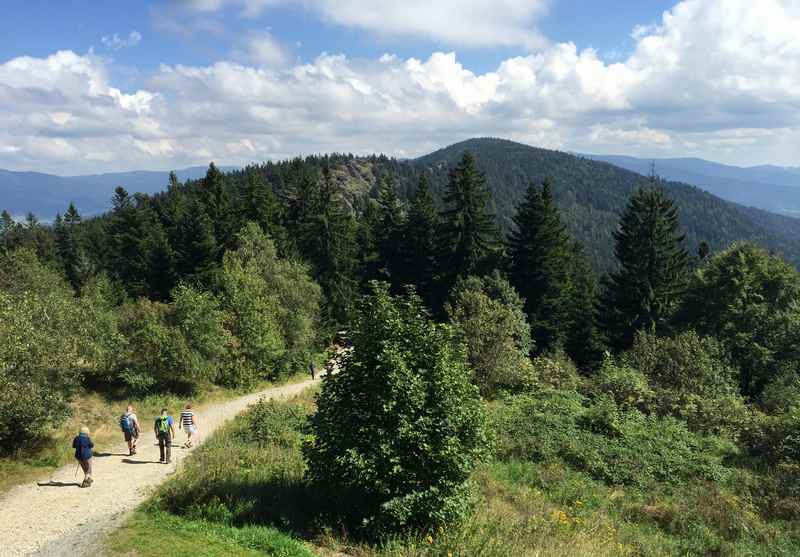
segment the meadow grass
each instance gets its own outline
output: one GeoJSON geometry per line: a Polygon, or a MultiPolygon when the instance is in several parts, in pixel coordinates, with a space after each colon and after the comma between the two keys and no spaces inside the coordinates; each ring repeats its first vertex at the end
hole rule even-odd
{"type": "Polygon", "coordinates": [[[253,537],[275,543],[284,538],[315,554],[357,557],[568,557],[715,555],[729,557],[800,555],[800,534],[797,524],[767,521],[752,502],[738,493],[735,485],[750,482],[743,471],[723,482],[697,479],[675,483],[655,482],[646,487],[612,485],[560,460],[535,461],[518,457],[505,457],[482,464],[472,477],[477,489],[477,503],[471,516],[462,524],[434,532],[392,537],[377,543],[352,538],[336,521],[335,515],[322,513],[319,499],[303,478],[306,466],[300,447],[309,434],[306,418],[313,410],[312,390],[291,401],[262,403],[215,434],[186,461],[183,473],[159,488],[150,501],[108,542],[113,555],[150,556],[154,539],[176,537],[175,548],[163,555],[250,555],[251,549],[269,555],[285,555],[265,545],[235,541],[253,537]],[[202,539],[192,533],[202,531],[202,539]]]}

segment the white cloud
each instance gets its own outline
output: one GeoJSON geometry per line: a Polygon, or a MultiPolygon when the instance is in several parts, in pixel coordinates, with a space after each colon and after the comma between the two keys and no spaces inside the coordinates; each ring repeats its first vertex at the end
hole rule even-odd
{"type": "Polygon", "coordinates": [[[392,35],[424,37],[452,45],[471,46],[521,45],[531,49],[545,46],[546,40],[534,27],[535,19],[545,11],[548,3],[542,0],[407,0],[400,2],[393,0],[306,0],[326,20],[345,26],[359,28],[378,33],[392,35]]]}
{"type": "Polygon", "coordinates": [[[257,65],[270,67],[283,66],[290,62],[291,58],[291,52],[281,42],[276,39],[268,32],[253,32],[246,36],[235,50],[234,55],[237,59],[257,65]]]}
{"type": "Polygon", "coordinates": [[[245,17],[256,17],[269,7],[281,4],[300,4],[327,22],[388,36],[419,37],[451,45],[476,47],[506,45],[536,48],[544,46],[547,42],[535,26],[536,19],[544,13],[550,0],[289,0],[181,0],[183,7],[191,11],[206,13],[232,7],[245,17]]]}
{"type": "Polygon", "coordinates": [[[28,168],[69,173],[142,167],[178,167],[215,161],[234,164],[322,151],[377,152],[410,157],[467,137],[485,135],[502,136],[542,146],[590,152],[615,152],[646,156],[695,155],[735,163],[771,162],[796,165],[800,133],[800,6],[791,1],[686,0],[665,14],[658,25],[641,34],[628,59],[608,64],[592,49],[578,50],[573,43],[556,44],[533,54],[506,59],[494,71],[478,74],[463,66],[454,53],[437,52],[424,59],[403,59],[387,54],[373,61],[325,53],[303,65],[279,65],[266,48],[260,61],[247,57],[206,66],[163,65],[149,77],[144,91],[121,91],[108,81],[107,60],[63,51],[46,58],[20,57],[0,65],[0,167],[28,168]]]}
{"type": "Polygon", "coordinates": [[[121,37],[116,33],[110,36],[103,36],[100,41],[108,48],[114,50],[119,50],[125,48],[130,48],[139,44],[142,38],[142,34],[135,30],[132,30],[127,37],[121,37]]]}

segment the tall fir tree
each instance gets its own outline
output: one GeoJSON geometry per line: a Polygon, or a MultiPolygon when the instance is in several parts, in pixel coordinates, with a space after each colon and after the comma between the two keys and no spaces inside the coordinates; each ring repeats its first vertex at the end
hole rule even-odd
{"type": "Polygon", "coordinates": [[[446,208],[441,214],[442,221],[440,254],[442,266],[441,270],[444,288],[443,297],[458,278],[487,271],[492,257],[496,254],[498,231],[493,214],[489,210],[490,195],[485,184],[485,178],[476,166],[475,160],[471,153],[465,152],[460,161],[450,172],[448,184],[443,199],[446,208]]]}
{"type": "Polygon", "coordinates": [[[148,293],[150,297],[166,302],[170,299],[170,294],[176,283],[175,269],[176,257],[163,226],[159,221],[148,229],[145,241],[145,249],[148,255],[147,268],[148,293]]]}
{"type": "Polygon", "coordinates": [[[178,224],[178,235],[179,240],[175,256],[177,260],[176,264],[178,275],[198,284],[207,286],[211,284],[213,279],[213,271],[217,264],[217,254],[219,250],[214,233],[213,223],[206,212],[204,205],[195,198],[191,198],[182,214],[181,220],[178,224]]]}
{"type": "Polygon", "coordinates": [[[600,333],[598,316],[599,290],[598,279],[580,242],[574,241],[572,248],[571,273],[571,291],[570,312],[565,349],[567,353],[583,372],[590,372],[596,369],[601,362],[606,348],[602,334],[600,333]]]}
{"type": "Polygon", "coordinates": [[[54,224],[54,230],[59,253],[67,280],[78,293],[93,273],[93,265],[87,253],[81,225],[82,218],[72,201],[62,218],[60,214],[54,224]]]}
{"type": "Polygon", "coordinates": [[[221,260],[222,253],[232,239],[231,234],[231,219],[232,215],[230,199],[225,184],[224,177],[212,161],[202,182],[202,199],[205,210],[214,228],[214,234],[218,248],[217,256],[221,260]]]}
{"type": "Polygon", "coordinates": [[[383,181],[378,198],[379,213],[375,223],[377,225],[373,235],[378,259],[378,270],[379,278],[388,282],[397,290],[401,286],[403,262],[401,258],[401,240],[405,220],[401,204],[396,192],[394,182],[390,177],[383,181]]]}
{"type": "Polygon", "coordinates": [[[427,177],[423,173],[420,177],[414,199],[409,210],[408,218],[402,235],[403,257],[403,282],[414,285],[424,301],[431,307],[433,303],[434,288],[437,269],[437,235],[440,224],[440,220],[429,185],[427,177]]]}
{"type": "Polygon", "coordinates": [[[515,288],[525,300],[525,309],[537,349],[541,351],[565,345],[568,337],[572,302],[572,273],[574,256],[571,239],[559,216],[559,212],[553,200],[549,180],[545,179],[540,189],[533,185],[528,188],[525,198],[513,219],[515,226],[508,238],[509,278],[515,288]]]}
{"type": "Polygon", "coordinates": [[[247,168],[244,179],[239,192],[239,209],[238,213],[239,228],[248,222],[254,222],[274,240],[280,254],[285,254],[286,246],[288,240],[285,229],[281,223],[281,208],[278,198],[270,185],[265,183],[262,175],[258,168],[247,168]]]}
{"type": "Polygon", "coordinates": [[[132,296],[142,296],[147,294],[148,257],[145,244],[146,230],[144,211],[138,206],[140,200],[130,196],[122,186],[115,188],[115,193],[112,199],[112,209],[109,221],[109,246],[107,267],[132,296]]]}
{"type": "Polygon", "coordinates": [[[680,232],[677,207],[657,185],[656,179],[652,176],[650,185],[639,189],[629,201],[614,235],[616,243],[615,252],[619,267],[617,271],[610,274],[606,282],[603,300],[603,317],[611,346],[617,350],[623,350],[631,346],[637,331],[644,330],[659,332],[665,328],[685,289],[687,275],[688,255],[684,245],[685,236],[680,232]]]}

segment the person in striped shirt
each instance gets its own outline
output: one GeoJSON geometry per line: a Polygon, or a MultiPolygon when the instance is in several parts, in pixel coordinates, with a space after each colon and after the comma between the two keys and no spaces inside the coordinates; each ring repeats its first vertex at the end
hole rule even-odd
{"type": "Polygon", "coordinates": [[[181,412],[179,424],[179,429],[183,429],[186,433],[187,439],[182,448],[188,448],[192,447],[192,437],[198,433],[197,422],[196,416],[192,410],[192,405],[187,403],[185,407],[181,412]]]}

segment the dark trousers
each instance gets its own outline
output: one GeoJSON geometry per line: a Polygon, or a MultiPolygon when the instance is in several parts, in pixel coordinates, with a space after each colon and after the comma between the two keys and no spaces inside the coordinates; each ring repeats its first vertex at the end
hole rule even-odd
{"type": "Polygon", "coordinates": [[[160,460],[163,461],[170,462],[171,458],[171,447],[172,441],[170,432],[161,432],[158,434],[158,438],[160,453],[160,460]]]}
{"type": "Polygon", "coordinates": [[[80,463],[81,468],[86,476],[91,476],[92,472],[92,466],[91,459],[86,459],[88,460],[79,460],[79,465],[80,463]]]}

